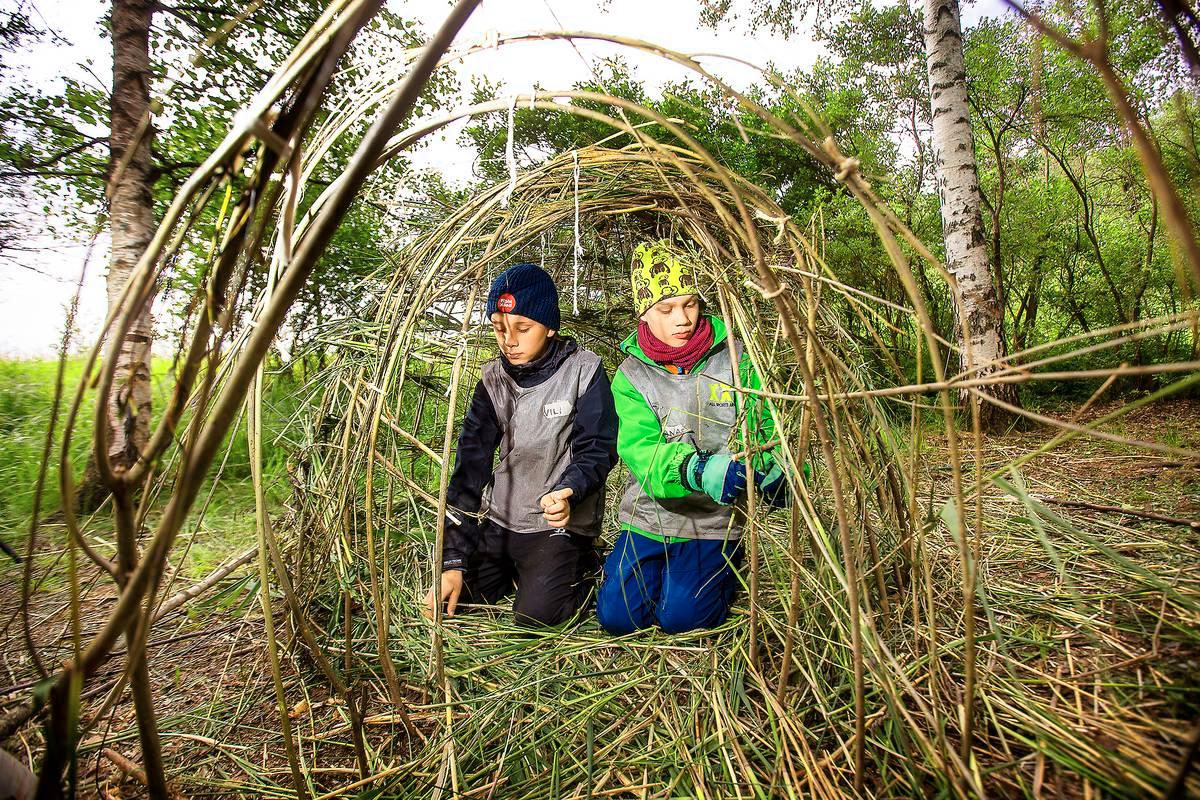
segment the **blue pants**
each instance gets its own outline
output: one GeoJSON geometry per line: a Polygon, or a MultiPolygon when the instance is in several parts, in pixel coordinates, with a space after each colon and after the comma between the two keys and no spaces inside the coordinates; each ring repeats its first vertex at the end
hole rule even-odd
{"type": "Polygon", "coordinates": [[[700,540],[668,543],[622,529],[604,565],[603,580],[598,593],[596,611],[599,622],[608,632],[619,635],[650,627],[657,623],[665,632],[674,633],[717,626],[726,618],[737,584],[736,569],[743,555],[740,541],[700,540]]]}

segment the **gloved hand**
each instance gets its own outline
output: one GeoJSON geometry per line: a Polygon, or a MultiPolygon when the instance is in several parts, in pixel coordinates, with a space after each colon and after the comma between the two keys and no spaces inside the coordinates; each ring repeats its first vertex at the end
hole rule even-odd
{"type": "Polygon", "coordinates": [[[754,477],[756,487],[763,501],[773,508],[782,508],[787,506],[789,498],[789,488],[784,471],[778,463],[773,463],[766,472],[755,470],[754,477]]]}
{"type": "Polygon", "coordinates": [[[689,486],[694,491],[702,491],[720,505],[729,505],[745,490],[747,482],[746,466],[727,454],[706,455],[696,452],[685,462],[684,475],[689,486]]]}
{"type": "MultiPolygon", "coordinates": [[[[786,480],[786,476],[778,461],[773,458],[766,461],[770,465],[764,472],[756,469],[754,475],[757,489],[764,501],[773,508],[783,508],[787,506],[790,498],[790,487],[786,480]]],[[[811,479],[812,470],[808,463],[804,461],[801,465],[801,476],[804,482],[808,483],[811,479]]]]}

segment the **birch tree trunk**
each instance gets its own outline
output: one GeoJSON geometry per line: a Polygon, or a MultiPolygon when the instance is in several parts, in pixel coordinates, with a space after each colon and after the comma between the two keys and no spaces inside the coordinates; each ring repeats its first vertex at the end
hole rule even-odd
{"type": "MultiPolygon", "coordinates": [[[[149,33],[154,4],[151,0],[114,0],[112,13],[113,79],[110,119],[109,196],[111,244],[107,289],[109,307],[117,302],[137,262],[151,240],[154,230],[152,190],[154,179],[151,157],[152,128],[149,124],[151,70],[149,48],[149,33]]],[[[117,469],[130,467],[148,440],[151,404],[150,353],[153,337],[152,300],[148,300],[121,346],[112,393],[108,399],[109,458],[117,469]]]]}
{"type": "MultiPolygon", "coordinates": [[[[110,148],[107,191],[111,242],[106,288],[109,309],[117,302],[139,259],[152,238],[154,228],[152,191],[154,180],[151,149],[153,129],[149,122],[151,70],[149,48],[150,23],[156,5],[152,0],[112,0],[113,81],[110,102],[110,148]]],[[[151,405],[150,364],[153,324],[149,299],[121,345],[111,392],[106,400],[108,428],[108,457],[117,473],[131,466],[148,440],[151,405]]],[[[102,485],[92,454],[75,501],[80,511],[93,511],[109,496],[109,488],[102,485]]]]}
{"type": "MultiPolygon", "coordinates": [[[[970,121],[958,0],[925,0],[924,32],[931,103],[934,160],[939,194],[947,267],[957,282],[954,303],[957,342],[961,349],[960,363],[963,368],[995,362],[979,369],[980,376],[996,371],[1006,354],[1002,328],[1002,315],[990,267],[981,207],[981,197],[970,121]]],[[[980,409],[982,423],[990,429],[1008,420],[1012,415],[986,402],[980,409]]],[[[991,396],[1017,405],[1015,385],[1001,384],[985,389],[991,396]]],[[[969,398],[965,394],[959,398],[965,403],[969,398]]]]}
{"type": "MultiPolygon", "coordinates": [[[[154,233],[153,205],[152,128],[150,121],[150,26],[157,0],[112,0],[113,78],[110,118],[109,198],[111,245],[107,292],[110,309],[118,300],[154,233]]],[[[151,404],[150,361],[153,328],[151,295],[146,301],[120,347],[112,389],[107,400],[108,458],[117,474],[133,465],[148,442],[151,404]]],[[[130,667],[130,690],[133,697],[148,791],[153,800],[169,798],[145,652],[130,667]]],[[[117,519],[118,568],[117,581],[123,586],[137,566],[138,556],[132,487],[114,487],[114,514],[117,519]]],[[[135,614],[126,633],[129,651],[134,651],[140,618],[135,614]]]]}

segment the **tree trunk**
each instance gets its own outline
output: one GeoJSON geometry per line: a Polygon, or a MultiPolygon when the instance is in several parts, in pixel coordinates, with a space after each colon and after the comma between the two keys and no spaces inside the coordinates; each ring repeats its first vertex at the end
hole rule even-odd
{"type": "MultiPolygon", "coordinates": [[[[110,307],[117,301],[140,257],[146,249],[154,233],[151,149],[153,130],[149,123],[150,81],[149,31],[154,4],[148,0],[114,0],[112,19],[113,53],[113,87],[111,103],[109,185],[111,252],[106,291],[110,307]]],[[[150,352],[153,335],[152,300],[148,300],[121,346],[112,393],[108,399],[109,458],[117,468],[131,466],[148,440],[151,399],[150,374],[150,352]]]]}
{"type": "MultiPolygon", "coordinates": [[[[979,369],[980,376],[996,371],[1006,354],[1002,328],[1002,317],[989,263],[969,111],[958,0],[926,0],[924,32],[931,103],[934,160],[940,200],[947,268],[955,278],[958,287],[954,301],[955,326],[962,367],[992,363],[979,369]]],[[[1010,414],[985,402],[980,410],[984,427],[993,428],[1008,422],[1010,414]]],[[[1015,385],[1002,384],[985,388],[989,394],[1010,403],[1017,404],[1015,385]]]]}
{"type": "MultiPolygon", "coordinates": [[[[154,232],[153,204],[152,127],[149,123],[151,69],[149,50],[149,31],[155,4],[147,0],[112,0],[113,81],[110,108],[110,150],[107,193],[109,204],[111,245],[106,287],[109,309],[115,305],[154,232]]],[[[118,473],[132,465],[148,440],[151,405],[150,364],[153,329],[152,298],[147,301],[120,348],[112,389],[106,401],[108,426],[108,458],[118,473]]],[[[92,455],[75,499],[82,511],[93,511],[109,495],[109,488],[101,485],[92,455]]]]}

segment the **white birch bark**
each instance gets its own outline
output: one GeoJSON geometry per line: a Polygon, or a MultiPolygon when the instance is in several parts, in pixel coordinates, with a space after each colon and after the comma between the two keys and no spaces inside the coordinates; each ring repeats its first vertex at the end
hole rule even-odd
{"type": "MultiPolygon", "coordinates": [[[[957,342],[962,349],[961,362],[964,367],[1000,361],[1006,356],[1001,313],[991,271],[981,208],[981,198],[970,119],[958,0],[925,0],[924,32],[931,103],[934,157],[944,235],[946,267],[958,283],[954,301],[957,342]]],[[[1015,404],[1016,394],[1013,384],[989,386],[988,393],[1015,404]]],[[[1010,416],[986,402],[980,412],[990,425],[1010,416]]],[[[981,368],[982,375],[995,371],[998,365],[981,368]]]]}
{"type": "MultiPolygon", "coordinates": [[[[154,179],[151,158],[152,125],[140,131],[149,111],[151,74],[149,51],[149,28],[155,4],[146,0],[114,0],[112,16],[113,56],[113,83],[110,117],[109,201],[111,242],[107,295],[110,308],[117,302],[137,262],[151,240],[154,229],[152,188],[154,179]],[[136,147],[130,158],[125,155],[130,146],[136,147]]],[[[130,467],[148,440],[151,402],[150,352],[153,339],[152,299],[146,303],[120,349],[112,390],[108,399],[109,459],[117,469],[130,467]]]]}

